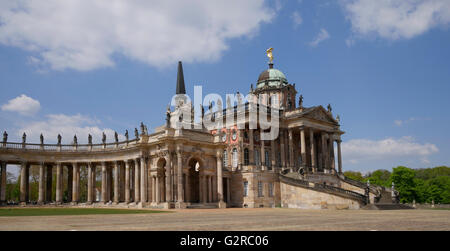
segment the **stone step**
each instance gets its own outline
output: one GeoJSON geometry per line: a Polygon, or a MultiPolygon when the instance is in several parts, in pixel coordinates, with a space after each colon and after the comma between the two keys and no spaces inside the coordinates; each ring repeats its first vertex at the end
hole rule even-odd
{"type": "Polygon", "coordinates": [[[371,204],[367,205],[361,209],[372,210],[401,210],[410,209],[414,209],[414,208],[408,205],[402,204],[385,203],[387,204],[382,203],[384,204],[371,204]]]}
{"type": "Polygon", "coordinates": [[[186,206],[188,207],[185,208],[192,209],[211,209],[218,208],[218,207],[217,203],[210,203],[206,204],[198,203],[192,203],[186,206]]]}

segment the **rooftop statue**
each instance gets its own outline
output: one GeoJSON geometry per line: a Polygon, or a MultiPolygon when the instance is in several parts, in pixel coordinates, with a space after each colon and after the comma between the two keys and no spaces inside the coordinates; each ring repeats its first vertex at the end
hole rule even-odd
{"type": "Polygon", "coordinates": [[[268,48],[266,52],[267,54],[268,59],[269,57],[269,62],[272,63],[273,63],[273,48],[269,48],[269,50],[268,48]]]}
{"type": "Polygon", "coordinates": [[[40,144],[43,145],[44,143],[44,137],[42,133],[40,135],[40,144]]]}
{"type": "Polygon", "coordinates": [[[78,143],[77,137],[75,134],[73,140],[74,145],[77,145],[78,143]]]}
{"type": "Polygon", "coordinates": [[[141,122],[140,127],[141,130],[141,134],[145,134],[145,127],[143,123],[144,122],[141,122]]]}
{"type": "Polygon", "coordinates": [[[61,145],[62,137],[60,134],[58,134],[57,139],[57,144],[60,145],[61,145]]]}
{"type": "Polygon", "coordinates": [[[27,136],[25,132],[23,134],[22,141],[23,139],[22,143],[26,143],[26,136],[27,136]]]}
{"type": "Polygon", "coordinates": [[[118,139],[118,134],[116,131],[114,135],[115,139],[116,144],[119,140],[118,139]]]}
{"type": "Polygon", "coordinates": [[[90,133],[88,136],[88,144],[91,145],[92,143],[92,137],[90,133]]]}
{"type": "Polygon", "coordinates": [[[303,108],[303,97],[304,96],[300,95],[299,100],[299,107],[302,108],[303,108]]]}
{"type": "Polygon", "coordinates": [[[138,130],[139,129],[135,128],[135,138],[138,139],[139,139],[139,135],[138,130]]]}
{"type": "Polygon", "coordinates": [[[129,135],[128,130],[126,130],[125,135],[126,141],[130,140],[129,139],[129,135]]]}
{"type": "Polygon", "coordinates": [[[332,109],[331,104],[328,104],[327,108],[329,113],[333,112],[332,111],[332,109]]]}
{"type": "Polygon", "coordinates": [[[106,136],[104,132],[103,132],[102,136],[102,140],[103,144],[106,144],[106,136]]]}
{"type": "Polygon", "coordinates": [[[8,135],[6,131],[4,131],[3,136],[3,142],[5,142],[6,144],[8,137],[8,135]]]}

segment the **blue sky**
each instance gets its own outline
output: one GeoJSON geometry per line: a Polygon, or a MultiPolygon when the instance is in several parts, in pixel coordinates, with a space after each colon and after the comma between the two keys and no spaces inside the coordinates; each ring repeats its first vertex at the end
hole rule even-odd
{"type": "Polygon", "coordinates": [[[106,131],[110,140],[115,130],[122,134],[127,129],[131,132],[142,121],[152,129],[164,123],[165,109],[175,91],[177,61],[182,59],[188,94],[192,93],[194,85],[203,85],[203,93],[247,93],[261,71],[267,68],[266,48],[273,47],[275,68],[280,69],[303,96],[305,106],[332,104],[334,114],[341,116],[341,129],[345,131],[343,147],[344,170],[368,171],[402,165],[417,168],[450,164],[449,102],[450,84],[450,4],[445,0],[416,1],[386,0],[377,1],[363,0],[244,1],[194,1],[190,2],[168,1],[159,2],[143,1],[61,1],[52,0],[44,3],[35,1],[0,1],[0,131],[7,130],[11,138],[18,141],[25,130],[31,140],[37,142],[41,132],[47,136],[46,142],[55,142],[57,133],[63,133],[63,142],[69,143],[76,132],[80,142],[87,142],[86,133],[91,133],[96,141],[100,140],[101,132],[106,131]]]}

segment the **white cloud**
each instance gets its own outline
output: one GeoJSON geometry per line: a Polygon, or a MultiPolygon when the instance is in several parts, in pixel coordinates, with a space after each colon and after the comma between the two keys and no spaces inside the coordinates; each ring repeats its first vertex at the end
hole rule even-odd
{"type": "Polygon", "coordinates": [[[417,121],[432,120],[429,118],[423,118],[415,117],[411,117],[411,118],[404,120],[395,120],[394,123],[396,126],[400,127],[406,124],[408,124],[415,121],[417,121]]]}
{"type": "Polygon", "coordinates": [[[294,24],[294,28],[296,28],[302,24],[303,20],[299,12],[298,11],[294,11],[291,17],[294,24]]]}
{"type": "Polygon", "coordinates": [[[342,152],[344,160],[345,160],[352,164],[363,162],[367,162],[380,161],[388,159],[399,159],[407,157],[408,158],[413,159],[417,158],[424,163],[428,162],[427,157],[440,151],[436,145],[428,143],[422,144],[415,142],[414,138],[410,137],[403,137],[398,139],[392,138],[388,138],[381,140],[355,139],[342,143],[342,152]]]}
{"type": "MultiPolygon", "coordinates": [[[[0,43],[11,46],[19,47],[33,53],[31,62],[40,64],[55,70],[73,69],[83,71],[115,65],[113,55],[120,55],[160,68],[181,60],[188,62],[200,61],[207,62],[217,60],[228,47],[227,43],[229,39],[254,35],[262,23],[271,21],[275,13],[267,7],[265,0],[217,0],[213,1],[205,0],[181,1],[176,0],[156,1],[130,0],[126,1],[118,0],[48,0],[44,1],[18,0],[14,1],[2,1],[0,8],[0,43]]],[[[276,6],[281,9],[281,2],[276,1],[276,6]]]]}
{"type": "Polygon", "coordinates": [[[6,111],[17,112],[22,115],[28,116],[36,114],[40,109],[40,102],[34,99],[23,94],[21,95],[8,101],[8,103],[1,106],[1,110],[6,111]]]}
{"type": "MultiPolygon", "coordinates": [[[[24,131],[27,135],[27,142],[34,143],[39,143],[40,134],[44,134],[45,143],[53,143],[57,142],[57,135],[61,134],[63,143],[72,143],[74,135],[77,135],[78,141],[80,144],[88,142],[88,134],[91,134],[93,138],[93,143],[101,143],[102,134],[104,131],[107,136],[107,142],[114,142],[114,130],[107,128],[100,128],[101,121],[79,114],[74,115],[56,114],[48,114],[45,120],[28,122],[17,131],[16,136],[20,139],[24,131]]],[[[119,139],[123,140],[124,138],[121,134],[119,139]]],[[[130,132],[130,137],[134,133],[130,132]]]]}
{"type": "Polygon", "coordinates": [[[341,3],[346,13],[346,17],[351,23],[353,32],[360,36],[367,36],[375,34],[385,39],[393,40],[402,39],[409,39],[422,34],[435,27],[450,24],[450,0],[354,0],[341,0],[341,3]]]}
{"type": "Polygon", "coordinates": [[[324,29],[322,28],[319,33],[313,41],[308,44],[313,47],[317,47],[319,43],[320,43],[330,38],[330,36],[326,29],[324,29]]]}

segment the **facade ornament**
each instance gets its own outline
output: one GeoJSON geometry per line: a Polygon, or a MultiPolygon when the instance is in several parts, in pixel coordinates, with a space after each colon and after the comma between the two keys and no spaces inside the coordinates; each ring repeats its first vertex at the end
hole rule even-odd
{"type": "Polygon", "coordinates": [[[60,134],[58,134],[57,139],[57,144],[60,145],[61,145],[62,137],[60,134]]]}
{"type": "Polygon", "coordinates": [[[3,142],[6,143],[8,139],[8,135],[6,131],[4,131],[3,136],[3,142]]]}
{"type": "Polygon", "coordinates": [[[88,136],[88,144],[91,145],[92,145],[92,136],[90,133],[88,136]]]}
{"type": "Polygon", "coordinates": [[[116,144],[117,142],[118,144],[119,139],[118,138],[118,134],[116,131],[114,134],[116,144]]]}
{"type": "Polygon", "coordinates": [[[145,127],[143,123],[144,122],[141,122],[140,127],[141,130],[141,134],[145,134],[145,127]]]}
{"type": "Polygon", "coordinates": [[[74,145],[78,145],[77,137],[75,134],[73,140],[74,145]]]}
{"type": "Polygon", "coordinates": [[[139,135],[138,130],[139,129],[135,128],[135,138],[138,139],[139,139],[139,135]]]}
{"type": "Polygon", "coordinates": [[[103,144],[106,144],[106,135],[103,131],[102,136],[102,140],[103,144]]]}
{"type": "Polygon", "coordinates": [[[299,100],[299,108],[303,108],[303,97],[304,96],[300,95],[299,100]]]}
{"type": "Polygon", "coordinates": [[[25,144],[26,142],[26,138],[27,136],[25,132],[24,131],[22,139],[22,143],[25,144]]]}
{"type": "Polygon", "coordinates": [[[44,137],[42,133],[40,135],[40,144],[43,145],[44,143],[44,137]]]}
{"type": "Polygon", "coordinates": [[[169,128],[170,128],[171,124],[170,123],[171,117],[171,113],[170,106],[167,107],[166,116],[166,127],[169,128]]]}
{"type": "Polygon", "coordinates": [[[266,50],[267,57],[269,58],[269,63],[272,64],[273,62],[273,48],[270,48],[266,50]]]}
{"type": "Polygon", "coordinates": [[[251,92],[253,92],[254,91],[253,84],[251,84],[251,92]]]}
{"type": "Polygon", "coordinates": [[[129,141],[129,135],[128,130],[126,130],[125,135],[126,141],[129,141]]]}

